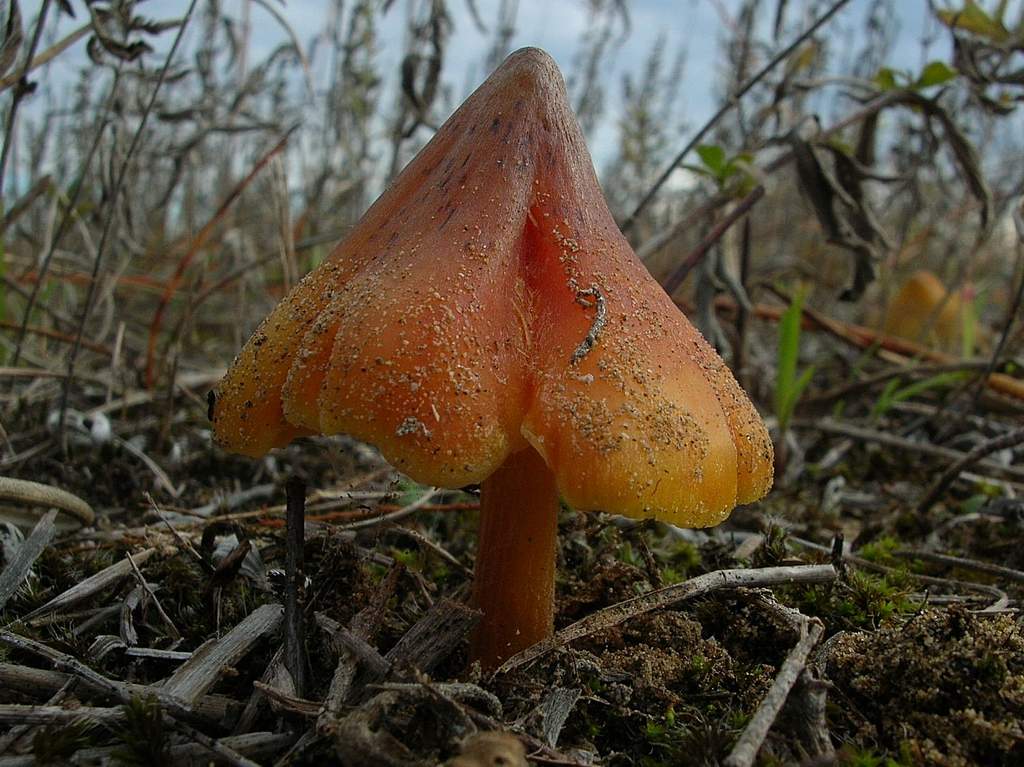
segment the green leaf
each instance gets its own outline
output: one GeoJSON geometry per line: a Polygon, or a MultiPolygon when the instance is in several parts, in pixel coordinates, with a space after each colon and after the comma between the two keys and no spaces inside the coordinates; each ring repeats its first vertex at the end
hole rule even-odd
{"type": "Polygon", "coordinates": [[[991,16],[973,0],[965,0],[964,5],[959,9],[942,9],[937,11],[937,16],[941,23],[952,29],[959,29],[989,40],[994,43],[1000,43],[1005,42],[1011,37],[1010,33],[999,19],[991,16]]]}
{"type": "Polygon", "coordinates": [[[884,67],[879,69],[874,78],[874,81],[881,91],[890,91],[899,87],[897,81],[897,71],[888,67],[884,67]]]}
{"type": "Polygon", "coordinates": [[[962,372],[953,372],[935,375],[910,384],[902,388],[897,388],[899,379],[895,379],[888,384],[872,410],[872,415],[876,417],[880,416],[890,408],[893,404],[907,400],[932,390],[950,387],[964,380],[970,374],[962,372]]]}
{"type": "Polygon", "coordinates": [[[801,288],[794,295],[791,303],[780,319],[777,354],[777,377],[774,401],[776,414],[781,432],[785,431],[799,398],[809,383],[814,371],[813,366],[797,376],[802,314],[802,309],[805,297],[805,290],[801,288]]]}
{"type": "Polygon", "coordinates": [[[713,173],[716,177],[720,177],[725,165],[726,159],[726,155],[724,149],[717,145],[699,145],[696,150],[701,160],[713,173]]]}
{"type": "Polygon", "coordinates": [[[797,403],[803,392],[809,384],[815,370],[813,365],[802,372],[795,382],[792,388],[787,394],[780,417],[780,423],[788,424],[797,403]]]}
{"type": "Polygon", "coordinates": [[[879,396],[879,398],[872,409],[872,417],[877,418],[881,416],[891,408],[894,402],[893,398],[900,385],[900,378],[894,378],[888,382],[879,396]]]}
{"type": "Polygon", "coordinates": [[[973,356],[977,343],[977,332],[979,321],[978,316],[977,297],[973,300],[962,302],[961,321],[961,354],[965,359],[973,356]]]}
{"type": "Polygon", "coordinates": [[[913,86],[915,89],[922,89],[942,84],[955,78],[958,74],[957,70],[940,61],[934,61],[927,64],[923,69],[913,86]]]}

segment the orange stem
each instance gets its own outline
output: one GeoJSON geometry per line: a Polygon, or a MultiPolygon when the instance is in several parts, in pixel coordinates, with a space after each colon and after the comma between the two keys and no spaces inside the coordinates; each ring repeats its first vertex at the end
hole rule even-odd
{"type": "Polygon", "coordinates": [[[541,456],[531,447],[508,456],[505,461],[481,486],[481,516],[473,595],[474,605],[484,613],[472,639],[470,660],[478,660],[486,671],[492,669],[517,652],[551,635],[553,628],[555,561],[559,498],[554,477],[541,456]]]}

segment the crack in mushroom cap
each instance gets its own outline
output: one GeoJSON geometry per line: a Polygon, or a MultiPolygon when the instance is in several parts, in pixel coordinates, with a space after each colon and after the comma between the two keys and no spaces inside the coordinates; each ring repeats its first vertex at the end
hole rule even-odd
{"type": "Polygon", "coordinates": [[[308,433],[346,433],[376,445],[395,467],[419,481],[453,488],[483,481],[513,452],[532,445],[546,460],[565,499],[574,506],[697,526],[719,523],[735,505],[766,494],[772,479],[772,446],[762,421],[726,366],[643,267],[618,230],[602,196],[584,140],[567,103],[563,81],[551,57],[535,48],[515,52],[455,113],[323,264],[304,278],[259,327],[222,381],[213,414],[215,439],[229,450],[256,456],[308,433]],[[595,322],[599,296],[603,321],[595,322]]]}

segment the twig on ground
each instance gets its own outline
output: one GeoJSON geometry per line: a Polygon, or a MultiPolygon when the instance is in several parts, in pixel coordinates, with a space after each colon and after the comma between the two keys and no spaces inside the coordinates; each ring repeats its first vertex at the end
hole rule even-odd
{"type": "MultiPolygon", "coordinates": [[[[41,656],[60,668],[64,668],[77,676],[117,697],[122,703],[129,704],[139,693],[138,688],[103,676],[75,658],[34,640],[0,629],[0,643],[16,649],[41,656]]],[[[159,688],[144,688],[161,706],[170,724],[193,740],[237,767],[260,767],[256,763],[242,756],[218,740],[210,737],[181,720],[192,714],[190,707],[182,703],[159,688]]]]}
{"type": "Polygon", "coordinates": [[[835,579],[838,575],[832,565],[807,565],[801,566],[719,570],[659,589],[599,610],[559,631],[555,635],[521,651],[507,660],[496,670],[495,675],[505,674],[533,661],[554,650],[586,636],[615,626],[637,616],[724,588],[779,585],[797,583],[825,583],[835,579]]]}
{"type": "Polygon", "coordinates": [[[181,634],[170,617],[165,611],[162,606],[154,591],[147,582],[137,565],[130,552],[126,552],[126,557],[140,586],[146,593],[156,608],[158,613],[166,626],[172,639],[177,639],[181,638],[181,634]]]}
{"type": "Polygon", "coordinates": [[[89,504],[80,498],[64,490],[41,483],[9,477],[0,477],[0,502],[7,502],[23,505],[47,508],[54,507],[64,512],[83,526],[91,526],[95,520],[95,513],[89,504]]]}
{"type": "MultiPolygon", "coordinates": [[[[242,735],[230,735],[219,739],[218,743],[236,753],[254,761],[248,763],[268,764],[266,760],[285,749],[293,743],[295,735],[291,733],[264,732],[249,733],[242,735]]],[[[208,763],[209,759],[205,753],[206,748],[203,744],[186,742],[170,746],[168,750],[168,762],[175,765],[180,764],[208,763]]],[[[120,749],[116,745],[81,749],[75,755],[76,762],[83,764],[108,764],[116,761],[120,749]]],[[[11,764],[11,767],[29,767],[29,764],[11,764]]]]}
{"type": "MultiPolygon", "coordinates": [[[[5,753],[32,729],[28,723],[15,726],[0,736],[0,754],[5,753]]],[[[77,686],[78,680],[70,676],[52,695],[46,703],[47,706],[57,706],[65,701],[69,692],[77,686]]]]}
{"type": "Polygon", "coordinates": [[[384,657],[393,669],[410,666],[429,673],[461,643],[480,619],[483,613],[460,602],[445,598],[440,600],[417,621],[399,640],[384,657]]]}
{"type": "Polygon", "coordinates": [[[762,744],[788,697],[791,689],[805,668],[808,657],[824,632],[824,627],[817,619],[806,619],[800,623],[800,639],[788,655],[768,692],[723,764],[727,767],[751,767],[762,744]]]}
{"type": "Polygon", "coordinates": [[[21,543],[15,555],[7,565],[0,573],[0,611],[2,611],[8,600],[16,591],[29,573],[33,564],[52,539],[56,531],[55,521],[57,516],[57,510],[53,509],[43,516],[35,526],[28,538],[21,543]]]}
{"type": "Polygon", "coordinates": [[[291,676],[296,697],[301,698],[305,695],[307,663],[305,645],[305,612],[304,608],[305,578],[304,552],[305,500],[306,484],[301,478],[293,476],[286,483],[287,504],[286,533],[286,575],[284,599],[285,645],[284,664],[291,676]]]}
{"type": "MultiPolygon", "coordinates": [[[[808,419],[799,418],[792,421],[791,426],[796,429],[815,430],[839,435],[866,442],[873,442],[905,450],[952,460],[959,462],[968,455],[960,451],[938,445],[910,440],[891,433],[866,428],[828,418],[808,419]]],[[[990,476],[1012,480],[1016,482],[1024,482],[1024,469],[1011,466],[1006,466],[982,459],[971,462],[990,476]]]]}
{"type": "Polygon", "coordinates": [[[18,704],[0,704],[0,723],[11,725],[64,725],[85,719],[106,724],[122,721],[125,715],[123,707],[101,707],[81,706],[73,708],[66,708],[54,705],[41,706],[18,704]]]}
{"type": "Polygon", "coordinates": [[[291,695],[275,686],[261,681],[255,681],[252,686],[267,698],[276,704],[282,710],[309,718],[315,718],[319,715],[320,702],[306,699],[295,695],[291,695]]]}
{"type": "MultiPolygon", "coordinates": [[[[336,667],[317,722],[317,730],[322,733],[327,732],[332,724],[340,715],[352,691],[357,669],[358,656],[346,648],[341,646],[336,667]]],[[[372,639],[383,624],[386,607],[396,591],[399,579],[405,568],[399,565],[391,568],[381,582],[370,601],[350,622],[350,631],[362,641],[367,642],[372,639]]],[[[317,622],[328,632],[333,634],[339,625],[324,616],[317,614],[317,622]]]]}
{"type": "Polygon", "coordinates": [[[212,574],[215,570],[212,564],[202,557],[189,540],[184,537],[170,522],[148,492],[145,496],[156,513],[178,543],[182,549],[189,553],[206,572],[208,574],[212,574]]]}
{"type": "Polygon", "coordinates": [[[443,491],[438,488],[430,488],[419,497],[411,503],[395,511],[383,514],[374,517],[336,526],[334,530],[351,530],[362,529],[396,522],[413,514],[431,501],[437,495],[443,491]]]}
{"type": "Polygon", "coordinates": [[[949,566],[972,570],[1011,580],[1020,583],[1024,583],[1024,571],[982,561],[966,558],[925,551],[913,550],[896,550],[892,555],[904,559],[919,559],[949,566]]]}
{"type": "MultiPolygon", "coordinates": [[[[985,608],[982,612],[1000,611],[1006,608],[1009,603],[1009,597],[1004,591],[992,585],[926,575],[900,570],[900,573],[921,583],[940,586],[944,588],[962,588],[983,593],[995,599],[994,603],[985,608]]],[[[885,574],[897,573],[897,569],[876,562],[870,561],[849,553],[842,553],[842,559],[863,569],[885,574]]],[[[831,547],[822,545],[817,543],[790,535],[787,540],[809,549],[829,554],[833,551],[831,547]]]]}
{"type": "Polygon", "coordinates": [[[134,564],[124,559],[83,580],[38,608],[22,616],[21,620],[31,622],[35,619],[64,609],[83,601],[118,582],[133,573],[133,564],[136,566],[146,561],[156,552],[156,548],[148,548],[135,555],[134,564]]]}
{"type": "Polygon", "coordinates": [[[183,706],[190,707],[213,687],[227,669],[243,658],[260,638],[276,630],[282,621],[283,609],[280,604],[265,604],[252,612],[240,623],[219,639],[211,640],[196,649],[188,661],[182,664],[160,688],[164,696],[181,701],[183,706]]]}
{"type": "Polygon", "coordinates": [[[158,485],[162,487],[172,498],[176,499],[180,497],[182,490],[174,485],[166,471],[144,451],[132,442],[124,439],[115,434],[111,440],[119,447],[142,462],[152,473],[158,485]]]}
{"type": "MultiPolygon", "coordinates": [[[[19,693],[33,699],[53,695],[70,683],[77,684],[76,695],[85,699],[106,701],[112,698],[109,687],[99,686],[88,680],[54,670],[33,668],[0,662],[0,684],[6,690],[19,693]]],[[[221,728],[228,726],[237,714],[237,702],[225,696],[213,694],[204,696],[198,701],[190,715],[192,721],[221,728]]],[[[126,683],[123,688],[133,696],[145,698],[151,689],[141,684],[126,683]]]]}
{"type": "Polygon", "coordinates": [[[920,515],[927,512],[939,499],[945,491],[959,475],[963,471],[976,464],[980,464],[985,457],[997,451],[1018,446],[1024,443],[1024,426],[1015,430],[990,439],[978,445],[960,458],[946,469],[934,483],[917,505],[916,510],[920,515]]]}

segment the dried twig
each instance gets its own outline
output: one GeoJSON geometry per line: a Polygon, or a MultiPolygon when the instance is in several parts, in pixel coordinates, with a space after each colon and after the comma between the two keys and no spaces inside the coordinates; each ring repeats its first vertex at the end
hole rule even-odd
{"type": "Polygon", "coordinates": [[[778,673],[771,687],[729,755],[722,763],[727,767],[748,767],[753,764],[762,743],[784,704],[794,684],[805,667],[809,655],[825,630],[823,626],[818,620],[806,620],[801,624],[800,639],[790,652],[778,673]]]}
{"type": "Polygon", "coordinates": [[[256,609],[230,631],[219,639],[211,640],[194,651],[190,659],[180,666],[161,688],[165,695],[181,701],[183,705],[190,706],[213,687],[227,668],[238,662],[260,638],[276,630],[281,622],[283,610],[280,604],[266,604],[256,609]]]}
{"type": "Polygon", "coordinates": [[[578,639],[615,626],[631,618],[724,588],[778,585],[796,583],[821,583],[833,581],[838,576],[832,565],[808,565],[802,566],[719,570],[659,589],[599,610],[561,630],[553,636],[525,649],[505,661],[494,674],[499,675],[512,671],[578,639]]]}
{"type": "Polygon", "coordinates": [[[902,559],[918,559],[948,566],[981,572],[1010,580],[1019,583],[1024,583],[1024,571],[1019,570],[987,562],[961,557],[917,550],[897,550],[892,554],[902,559]]]}
{"type": "MultiPolygon", "coordinates": [[[[0,684],[4,689],[34,698],[53,695],[71,682],[77,682],[76,693],[89,699],[110,700],[111,694],[110,689],[59,671],[0,663],[0,684]]],[[[237,702],[223,695],[206,695],[198,701],[189,717],[194,722],[222,727],[236,716],[237,702]]],[[[146,685],[126,683],[123,689],[135,697],[144,698],[151,690],[146,685]]]]}
{"type": "MultiPolygon", "coordinates": [[[[961,588],[983,593],[995,599],[994,603],[985,608],[982,612],[992,612],[1004,609],[1009,603],[1008,595],[1002,590],[993,585],[924,575],[910,571],[900,571],[901,574],[923,584],[936,585],[945,588],[961,588]]],[[[863,569],[886,574],[892,574],[897,572],[895,568],[865,559],[850,553],[841,553],[841,561],[854,564],[863,569]]],[[[786,539],[802,547],[836,556],[832,547],[826,546],[791,535],[786,539]]]]}
{"type": "Polygon", "coordinates": [[[143,111],[142,116],[128,147],[123,161],[119,169],[110,194],[112,199],[96,249],[91,275],[77,329],[76,342],[72,347],[67,364],[67,374],[62,392],[60,407],[59,436],[62,448],[66,450],[65,437],[66,416],[75,367],[86,324],[93,307],[99,275],[112,229],[117,201],[119,197],[135,152],[142,137],[144,128],[155,104],[159,93],[198,1],[191,0],[143,111]]]}
{"type": "Polygon", "coordinates": [[[149,599],[155,606],[159,615],[168,629],[169,636],[173,639],[177,639],[181,638],[181,634],[170,617],[165,611],[151,586],[149,585],[132,556],[130,552],[126,552],[126,557],[140,586],[146,593],[149,599]]]}
{"type": "Polygon", "coordinates": [[[42,3],[25,60],[17,76],[15,89],[9,112],[7,116],[3,145],[0,149],[0,197],[3,197],[6,166],[12,146],[17,112],[22,100],[31,90],[27,77],[46,22],[51,0],[42,0],[42,3]]]}
{"type": "Polygon", "coordinates": [[[41,706],[18,704],[0,704],[0,723],[8,724],[53,725],[66,725],[73,722],[84,720],[100,722],[107,724],[124,720],[125,713],[122,707],[109,708],[82,706],[71,708],[66,708],[59,706],[41,706]]]}
{"type": "Polygon", "coordinates": [[[92,24],[84,24],[64,37],[44,51],[33,57],[26,67],[20,72],[0,78],[0,93],[14,85],[29,73],[48,63],[84,37],[92,30],[92,24]]]}
{"type": "MultiPolygon", "coordinates": [[[[231,735],[221,738],[217,741],[221,746],[231,749],[233,753],[254,760],[247,763],[269,764],[266,760],[290,746],[296,738],[293,733],[253,732],[242,735],[231,735]]],[[[186,743],[171,745],[168,751],[168,763],[173,764],[185,764],[206,763],[210,762],[205,746],[199,743],[186,743]]],[[[115,762],[120,750],[117,746],[84,748],[75,754],[76,763],[84,764],[106,764],[115,762]]]]}
{"type": "Polygon", "coordinates": [[[286,575],[284,601],[285,652],[284,663],[292,678],[295,695],[300,698],[305,694],[307,661],[305,647],[305,617],[304,606],[305,578],[304,565],[305,483],[301,478],[291,477],[286,484],[287,504],[286,547],[286,575]]]}
{"type": "Polygon", "coordinates": [[[419,497],[411,503],[397,510],[374,517],[336,526],[334,530],[351,530],[368,528],[396,522],[413,514],[431,501],[442,490],[438,488],[430,488],[419,497]]]}
{"type": "MultiPolygon", "coordinates": [[[[899,449],[952,460],[958,463],[968,455],[960,451],[934,444],[914,441],[889,432],[869,429],[829,418],[794,419],[791,425],[796,429],[815,430],[847,437],[864,442],[873,442],[894,447],[899,449]]],[[[971,461],[982,471],[991,476],[1024,483],[1024,469],[1004,465],[982,459],[971,461]]]]}
{"type": "Polygon", "coordinates": [[[146,561],[156,552],[156,548],[148,548],[135,555],[134,563],[124,559],[81,581],[69,589],[22,617],[22,621],[29,621],[65,609],[82,601],[104,590],[133,573],[133,563],[136,567],[146,561]]]}
{"type": "MultiPolygon", "coordinates": [[[[357,670],[358,656],[343,646],[339,651],[339,657],[328,692],[324,699],[317,725],[318,731],[325,732],[329,729],[333,721],[339,716],[351,693],[357,670]]],[[[369,605],[363,608],[352,620],[350,625],[352,633],[365,642],[373,638],[383,623],[386,606],[394,594],[405,567],[399,565],[392,567],[384,578],[374,594],[369,605]]],[[[319,625],[330,633],[335,634],[339,624],[319,614],[316,617],[319,625]]]]}
{"type": "Polygon", "coordinates": [[[411,666],[425,672],[430,672],[462,642],[481,617],[480,611],[450,599],[441,599],[411,627],[385,656],[385,660],[393,667],[411,666]]]}
{"type": "Polygon", "coordinates": [[[51,510],[37,523],[29,537],[21,543],[14,557],[0,573],[0,611],[2,611],[8,600],[15,592],[28,575],[33,564],[52,539],[56,531],[55,522],[58,510],[51,510]]]}
{"type": "Polygon", "coordinates": [[[934,483],[917,505],[916,509],[919,514],[927,512],[959,475],[963,471],[981,462],[983,458],[997,451],[1018,446],[1024,443],[1024,427],[1015,430],[988,440],[980,444],[962,456],[945,470],[934,483]]]}
{"type": "MultiPolygon", "coordinates": [[[[137,687],[113,680],[100,674],[75,658],[34,640],[0,629],[0,643],[13,648],[41,656],[60,668],[66,669],[77,676],[115,696],[124,703],[131,703],[138,695],[137,687]]],[[[159,688],[147,688],[147,692],[161,705],[172,726],[186,734],[189,738],[238,767],[260,767],[256,763],[242,756],[216,739],[210,737],[181,720],[191,715],[191,709],[159,688]]]]}
{"type": "Polygon", "coordinates": [[[788,45],[768,61],[762,68],[739,87],[718,110],[697,132],[657,179],[620,228],[625,233],[629,233],[639,216],[655,196],[674,171],[682,162],[692,149],[698,145],[723,116],[736,106],[741,98],[756,85],[780,63],[787,58],[836,14],[849,0],[837,0],[831,6],[788,45]]]}
{"type": "Polygon", "coordinates": [[[95,522],[95,513],[87,502],[64,490],[40,483],[9,477],[0,477],[0,501],[22,505],[47,508],[54,507],[65,513],[80,524],[87,527],[95,522]]]}
{"type": "Polygon", "coordinates": [[[689,273],[701,260],[711,248],[735,222],[744,217],[765,194],[765,189],[763,185],[758,185],[740,201],[729,212],[693,249],[662,282],[662,286],[667,294],[671,296],[685,280],[689,273]]]}

